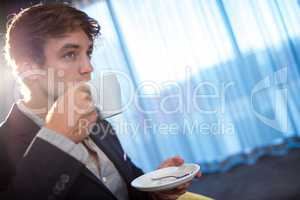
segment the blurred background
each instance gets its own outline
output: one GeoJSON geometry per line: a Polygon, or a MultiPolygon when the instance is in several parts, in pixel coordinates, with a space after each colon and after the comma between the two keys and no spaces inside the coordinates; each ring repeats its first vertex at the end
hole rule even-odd
{"type": "MultiPolygon", "coordinates": [[[[103,70],[113,70],[118,72],[122,90],[122,100],[127,109],[120,115],[110,119],[116,130],[123,147],[135,163],[147,172],[155,169],[161,161],[171,156],[180,155],[188,162],[199,163],[204,174],[200,180],[193,182],[191,190],[219,199],[300,199],[300,184],[299,180],[300,154],[299,126],[300,114],[299,110],[300,94],[300,2],[295,0],[83,0],[67,1],[99,21],[102,35],[96,42],[92,61],[95,69],[94,78],[103,70]]],[[[12,90],[15,86],[14,78],[1,53],[0,58],[0,72],[1,76],[0,91],[0,119],[3,121],[15,99],[12,90]]],[[[2,52],[4,41],[5,25],[10,15],[39,1],[0,1],[1,14],[0,45],[2,52]]],[[[47,3],[62,1],[43,1],[47,3]]]]}

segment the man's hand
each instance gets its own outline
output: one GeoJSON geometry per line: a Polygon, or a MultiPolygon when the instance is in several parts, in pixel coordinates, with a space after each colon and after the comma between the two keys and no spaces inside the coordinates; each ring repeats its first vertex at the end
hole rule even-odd
{"type": "MultiPolygon", "coordinates": [[[[176,188],[170,190],[166,190],[152,193],[153,197],[158,200],[175,200],[185,193],[186,192],[188,187],[190,186],[191,182],[189,182],[181,185],[176,188]]],[[[178,156],[174,157],[173,157],[166,160],[162,163],[160,165],[158,168],[159,169],[174,166],[179,166],[183,164],[184,164],[184,160],[180,157],[178,156]]],[[[199,171],[196,176],[198,178],[202,177],[201,176],[201,174],[199,171]]]]}
{"type": "Polygon", "coordinates": [[[88,136],[89,132],[88,131],[89,125],[95,122],[97,118],[96,108],[92,100],[89,86],[82,83],[68,89],[65,94],[58,98],[49,111],[46,117],[45,127],[53,130],[65,136],[70,139],[76,143],[78,143],[88,136]]]}

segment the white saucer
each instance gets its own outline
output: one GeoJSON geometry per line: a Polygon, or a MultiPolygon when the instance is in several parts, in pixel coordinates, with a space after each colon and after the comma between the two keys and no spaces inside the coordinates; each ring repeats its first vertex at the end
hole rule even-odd
{"type": "Polygon", "coordinates": [[[158,191],[176,188],[178,186],[184,183],[191,181],[200,169],[200,166],[196,164],[183,164],[183,165],[176,167],[169,167],[156,170],[143,175],[137,178],[131,182],[131,185],[136,188],[142,191],[158,191]],[[158,180],[153,180],[153,178],[157,178],[164,177],[167,176],[171,176],[182,177],[177,179],[173,177],[166,178],[158,180]]]}

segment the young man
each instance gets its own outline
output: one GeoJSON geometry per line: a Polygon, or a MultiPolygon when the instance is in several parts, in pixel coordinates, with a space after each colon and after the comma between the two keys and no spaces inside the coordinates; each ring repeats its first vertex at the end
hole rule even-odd
{"type": "MultiPolygon", "coordinates": [[[[79,83],[89,81],[93,69],[90,60],[93,49],[93,43],[100,30],[98,23],[83,12],[64,4],[51,4],[49,5],[37,5],[23,10],[16,15],[9,24],[6,36],[6,55],[14,70],[21,80],[23,87],[27,92],[27,97],[14,105],[8,117],[2,124],[0,130],[0,199],[15,199],[103,199],[108,200],[145,199],[176,199],[185,192],[189,184],[185,184],[173,190],[153,193],[140,192],[130,186],[130,181],[144,173],[134,165],[129,158],[124,157],[124,152],[111,126],[107,121],[99,119],[91,98],[89,88],[84,86],[78,87],[79,83]],[[103,128],[97,134],[91,134],[80,126],[80,120],[84,120],[91,126],[98,125],[103,128]],[[101,140],[100,135],[107,130],[111,133],[101,140]]],[[[184,162],[180,157],[174,157],[163,162],[160,167],[180,165],[184,162]]]]}

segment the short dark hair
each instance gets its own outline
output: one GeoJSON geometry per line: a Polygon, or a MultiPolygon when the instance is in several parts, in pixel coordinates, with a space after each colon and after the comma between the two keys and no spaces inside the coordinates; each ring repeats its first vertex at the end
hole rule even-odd
{"type": "Polygon", "coordinates": [[[93,43],[95,39],[100,33],[100,27],[97,21],[89,16],[85,13],[69,5],[61,3],[57,3],[55,4],[38,4],[22,10],[18,13],[8,22],[6,36],[5,52],[7,60],[11,63],[15,63],[25,58],[29,58],[34,62],[41,65],[45,62],[44,53],[44,46],[47,39],[58,37],[66,33],[74,31],[76,29],[81,28],[93,43]]]}

